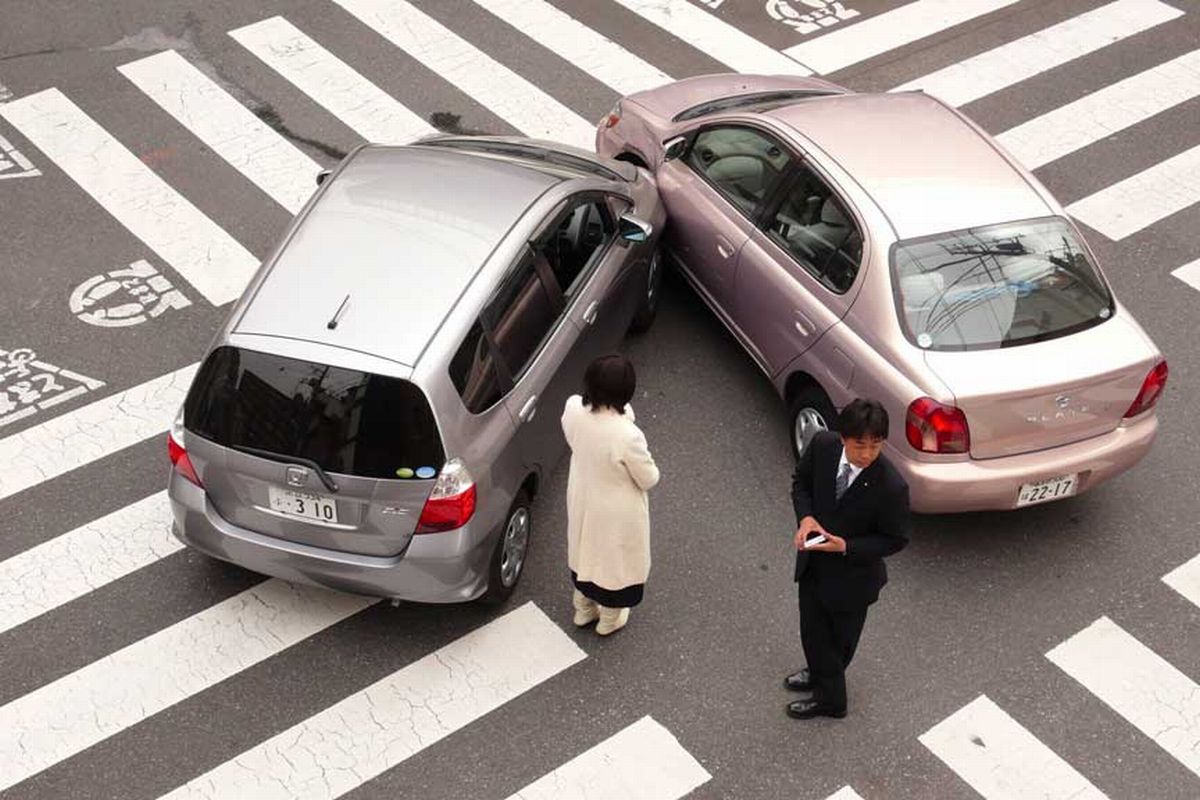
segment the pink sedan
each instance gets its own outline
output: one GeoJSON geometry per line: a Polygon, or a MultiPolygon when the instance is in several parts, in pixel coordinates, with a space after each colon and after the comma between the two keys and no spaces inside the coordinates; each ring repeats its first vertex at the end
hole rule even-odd
{"type": "Polygon", "coordinates": [[[730,74],[688,79],[623,98],[598,125],[597,151],[647,167],[654,173],[670,216],[663,244],[671,260],[774,384],[788,406],[797,453],[856,395],[879,399],[894,419],[886,452],[909,482],[913,509],[927,513],[1012,508],[1074,496],[1133,466],[1149,451],[1158,427],[1154,406],[1165,386],[1168,366],[1153,342],[1115,297],[1079,231],[1050,193],[986,133],[955,109],[923,93],[857,94],[819,79],[730,74]]]}

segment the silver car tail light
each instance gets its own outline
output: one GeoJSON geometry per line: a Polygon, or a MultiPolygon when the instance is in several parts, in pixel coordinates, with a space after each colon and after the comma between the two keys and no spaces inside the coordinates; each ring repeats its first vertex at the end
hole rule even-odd
{"type": "Polygon", "coordinates": [[[443,467],[437,478],[433,489],[423,508],[415,533],[419,534],[441,532],[462,528],[471,518],[475,510],[477,497],[475,483],[465,465],[458,459],[450,459],[443,467]]]}

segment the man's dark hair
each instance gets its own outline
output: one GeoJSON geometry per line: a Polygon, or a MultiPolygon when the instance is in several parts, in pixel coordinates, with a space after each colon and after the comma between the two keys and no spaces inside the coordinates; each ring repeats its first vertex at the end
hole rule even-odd
{"type": "Polygon", "coordinates": [[[838,419],[839,433],[846,438],[887,439],[890,422],[886,409],[877,401],[858,397],[842,409],[838,419]]]}
{"type": "Polygon", "coordinates": [[[636,390],[636,377],[633,365],[626,357],[617,354],[602,356],[594,360],[587,368],[584,379],[583,403],[594,411],[607,407],[623,414],[626,404],[630,402],[636,390]]]}

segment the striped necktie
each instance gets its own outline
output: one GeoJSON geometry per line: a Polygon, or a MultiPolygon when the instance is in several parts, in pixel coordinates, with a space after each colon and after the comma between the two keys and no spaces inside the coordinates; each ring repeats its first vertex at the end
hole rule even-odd
{"type": "Polygon", "coordinates": [[[850,477],[852,466],[848,462],[843,464],[835,482],[835,492],[836,500],[840,501],[848,487],[850,482],[850,477]]]}

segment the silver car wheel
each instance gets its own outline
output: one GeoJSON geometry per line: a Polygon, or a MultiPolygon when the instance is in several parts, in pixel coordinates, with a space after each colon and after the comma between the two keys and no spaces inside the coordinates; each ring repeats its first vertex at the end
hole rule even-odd
{"type": "Polygon", "coordinates": [[[521,573],[527,549],[530,529],[530,514],[527,508],[521,507],[516,509],[510,517],[505,530],[500,563],[500,577],[504,588],[510,588],[515,584],[521,573]]]}
{"type": "Polygon", "coordinates": [[[803,454],[807,446],[818,433],[828,429],[828,425],[819,411],[810,407],[805,407],[800,409],[796,416],[794,430],[795,443],[798,454],[803,454]]]}
{"type": "Polygon", "coordinates": [[[660,251],[656,249],[648,267],[646,304],[647,308],[653,308],[656,301],[661,279],[661,258],[660,251]]]}

